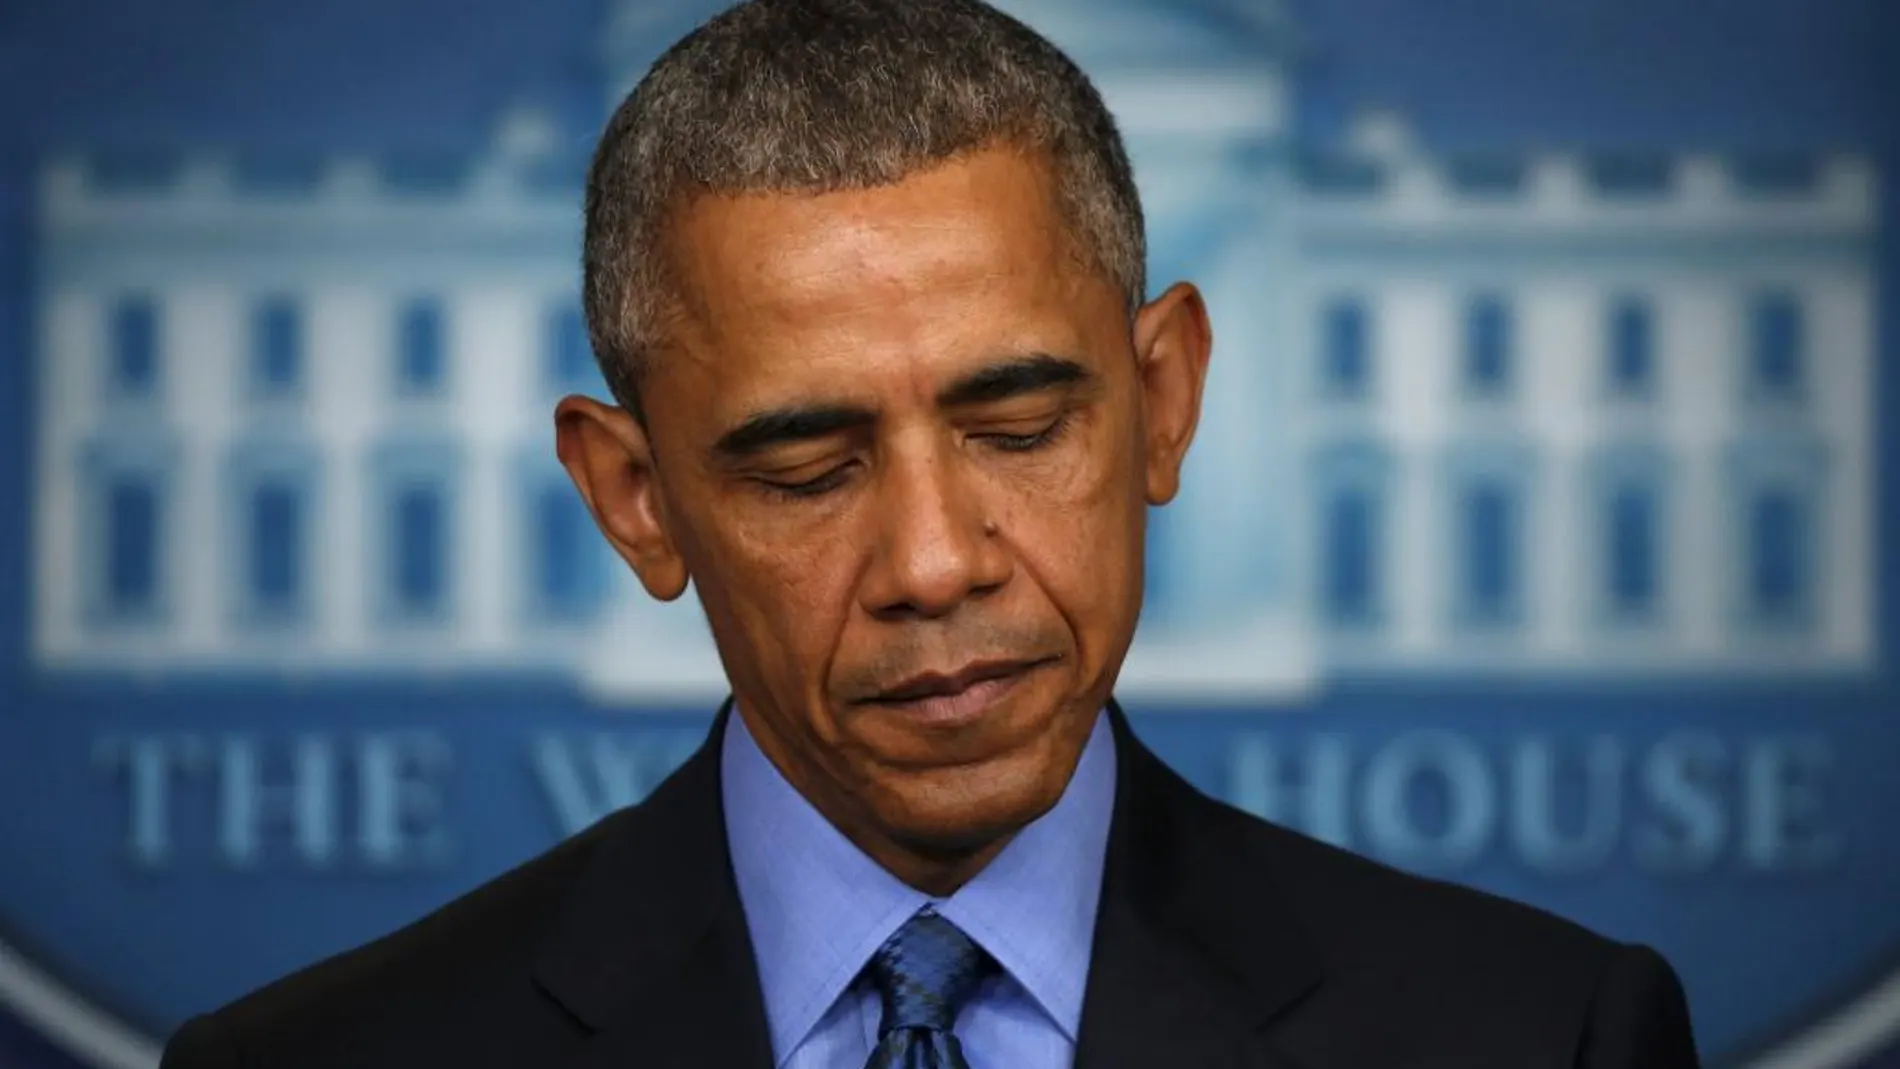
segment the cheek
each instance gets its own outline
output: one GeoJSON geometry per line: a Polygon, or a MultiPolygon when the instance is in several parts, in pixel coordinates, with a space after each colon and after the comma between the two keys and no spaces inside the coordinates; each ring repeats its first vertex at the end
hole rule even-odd
{"type": "Polygon", "coordinates": [[[723,596],[748,646],[754,663],[768,667],[770,687],[783,699],[818,689],[849,614],[854,567],[851,550],[835,531],[787,531],[772,523],[764,528],[747,525],[731,531],[707,574],[722,576],[723,596]]]}
{"type": "Polygon", "coordinates": [[[1098,428],[1055,451],[1047,463],[1027,466],[1009,480],[1000,480],[999,492],[1011,502],[1006,527],[1020,559],[1083,640],[1099,632],[1117,630],[1133,613],[1138,595],[1144,505],[1135,450],[1124,448],[1112,428],[1098,428]]]}

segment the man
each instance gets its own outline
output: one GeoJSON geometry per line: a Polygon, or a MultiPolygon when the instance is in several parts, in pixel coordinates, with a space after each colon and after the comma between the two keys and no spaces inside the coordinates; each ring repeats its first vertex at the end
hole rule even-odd
{"type": "Polygon", "coordinates": [[[1501,900],[1400,874],[1255,820],[1201,796],[1144,750],[1109,699],[1140,610],[1145,510],[1172,498],[1198,413],[1212,338],[1200,295],[1183,283],[1147,299],[1141,210],[1118,132],[1088,80],[1049,43],[976,0],[753,0],[714,19],[662,57],[605,130],[589,179],[585,262],[588,321],[618,406],[570,397],[557,410],[559,453],[604,533],[655,598],[697,589],[735,695],[704,748],[650,798],[410,927],[186,1025],[167,1050],[166,1068],[446,1066],[1031,1067],[1357,1067],[1687,1069],[1697,1063],[1679,984],[1661,958],[1501,900]]]}

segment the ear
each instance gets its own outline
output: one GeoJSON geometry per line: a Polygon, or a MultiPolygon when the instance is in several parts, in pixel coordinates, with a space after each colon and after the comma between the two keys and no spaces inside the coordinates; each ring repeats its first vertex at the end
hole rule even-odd
{"type": "Polygon", "coordinates": [[[583,396],[566,396],[555,410],[557,454],[603,533],[653,597],[667,602],[681,596],[688,582],[687,568],[669,531],[647,433],[627,410],[583,396]]]}
{"type": "Polygon", "coordinates": [[[1201,293],[1190,283],[1177,283],[1137,312],[1133,335],[1141,388],[1146,437],[1145,474],[1146,498],[1151,505],[1164,505],[1178,493],[1180,470],[1198,423],[1212,341],[1211,328],[1201,293]]]}

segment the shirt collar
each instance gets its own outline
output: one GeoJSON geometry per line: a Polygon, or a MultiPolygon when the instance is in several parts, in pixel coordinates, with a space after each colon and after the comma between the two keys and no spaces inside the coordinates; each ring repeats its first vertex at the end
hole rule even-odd
{"type": "Polygon", "coordinates": [[[896,879],[837,831],[771,764],[736,713],[728,719],[721,755],[722,789],[729,851],[758,966],[774,1051],[782,1064],[850,985],[879,946],[916,911],[929,903],[985,948],[1072,1041],[1078,1033],[1115,787],[1114,737],[1106,715],[1099,716],[1068,788],[1050,811],[1024,828],[985,869],[948,899],[937,901],[896,879]]]}

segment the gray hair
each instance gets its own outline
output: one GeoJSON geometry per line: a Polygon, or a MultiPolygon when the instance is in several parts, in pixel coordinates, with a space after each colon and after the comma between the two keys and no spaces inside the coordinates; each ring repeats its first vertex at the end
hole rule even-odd
{"type": "Polygon", "coordinates": [[[611,117],[594,156],[587,180],[583,261],[585,307],[591,340],[605,379],[619,403],[641,417],[640,384],[665,289],[664,240],[668,216],[697,195],[763,192],[827,192],[891,185],[920,169],[993,144],[1040,152],[1051,164],[1057,203],[1076,253],[1123,292],[1130,316],[1145,298],[1145,241],[1142,209],[1121,136],[1094,85],[1068,57],[1026,25],[978,0],[749,0],[716,16],[665,52],[611,117]]]}

